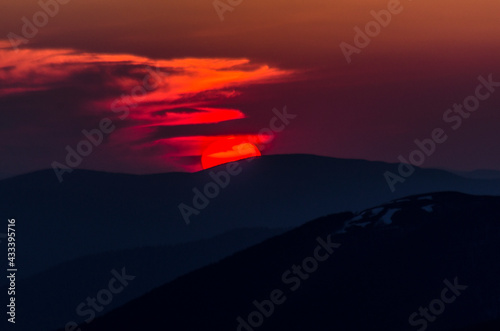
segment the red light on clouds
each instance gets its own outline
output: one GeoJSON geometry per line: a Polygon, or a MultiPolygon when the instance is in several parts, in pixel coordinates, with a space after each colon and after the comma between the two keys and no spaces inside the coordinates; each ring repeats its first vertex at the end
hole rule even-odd
{"type": "Polygon", "coordinates": [[[192,172],[199,171],[215,165],[255,156],[261,156],[261,148],[266,146],[267,140],[256,134],[248,135],[234,135],[212,136],[192,136],[176,137],[161,139],[143,145],[142,148],[157,148],[163,152],[163,158],[180,169],[192,172]]]}
{"type": "Polygon", "coordinates": [[[120,155],[131,153],[158,163],[165,162],[172,166],[191,171],[262,154],[256,145],[266,142],[266,137],[253,134],[244,137],[236,132],[230,136],[196,136],[182,135],[166,138],[158,138],[161,127],[185,126],[217,123],[245,119],[247,115],[235,108],[225,107],[226,101],[240,95],[238,88],[256,84],[276,83],[290,79],[297,72],[290,70],[284,70],[263,64],[256,64],[245,58],[201,58],[155,59],[127,54],[112,54],[83,52],[73,49],[38,49],[24,48],[15,52],[7,41],[0,40],[0,60],[2,64],[0,79],[10,84],[0,86],[0,99],[9,96],[23,97],[28,100],[30,94],[42,91],[51,92],[63,88],[83,97],[70,107],[77,117],[98,116],[109,117],[117,127],[106,141],[106,147],[119,151],[120,155]]]}
{"type": "Polygon", "coordinates": [[[191,112],[165,112],[165,119],[160,123],[151,124],[152,126],[163,125],[169,126],[178,125],[187,125],[200,124],[217,123],[225,121],[240,119],[245,118],[245,115],[240,111],[236,109],[208,108],[194,108],[199,111],[191,112]]]}
{"type": "Polygon", "coordinates": [[[223,138],[216,141],[211,144],[203,151],[201,160],[202,166],[205,169],[213,167],[222,164],[248,158],[261,156],[261,153],[257,147],[244,138],[229,137],[227,138],[223,138]]]}

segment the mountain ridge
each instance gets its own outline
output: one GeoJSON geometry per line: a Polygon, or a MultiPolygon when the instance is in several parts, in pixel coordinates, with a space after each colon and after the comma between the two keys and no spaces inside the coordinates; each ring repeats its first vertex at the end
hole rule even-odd
{"type": "Polygon", "coordinates": [[[79,325],[84,330],[106,330],[123,327],[153,329],[168,321],[168,326],[177,330],[192,330],[201,328],[223,330],[323,330],[327,328],[343,330],[415,330],[412,313],[437,298],[446,282],[466,285],[461,295],[432,321],[425,322],[437,330],[453,330],[498,319],[500,286],[497,281],[500,274],[498,252],[500,248],[500,197],[474,196],[451,192],[414,196],[367,209],[360,213],[342,213],[319,218],[229,257],[174,280],[86,325],[79,325]],[[325,262],[318,262],[318,267],[300,282],[296,290],[289,289],[280,276],[294,264],[304,263],[312,255],[319,238],[328,241],[329,235],[332,242],[341,244],[325,262]],[[273,289],[280,289],[286,297],[284,303],[274,305],[273,313],[260,319],[259,325],[245,326],[252,311],[258,311],[253,301],[261,303],[272,298],[273,289]],[[391,217],[392,223],[381,222],[380,214],[362,215],[378,207],[395,208],[400,210],[391,217]],[[346,233],[339,233],[343,226],[361,215],[372,222],[368,225],[350,227],[346,233]],[[432,211],[425,210],[427,204],[435,205],[432,211]]]}
{"type": "Polygon", "coordinates": [[[394,193],[390,191],[383,175],[385,171],[397,171],[398,164],[356,160],[337,159],[307,155],[273,155],[249,160],[243,160],[238,163],[242,171],[231,177],[227,186],[219,189],[218,195],[210,199],[208,205],[192,218],[188,226],[178,208],[182,204],[193,206],[194,190],[204,191],[204,187],[215,182],[211,173],[222,173],[229,165],[223,165],[197,173],[171,173],[147,175],[110,174],[76,169],[60,185],[51,170],[37,172],[0,181],[0,203],[8,207],[9,213],[3,217],[17,218],[18,231],[24,234],[19,237],[19,256],[27,265],[18,276],[24,278],[51,266],[83,256],[116,249],[120,250],[149,245],[168,245],[208,238],[236,228],[251,227],[292,228],[323,215],[345,211],[356,211],[400,197],[436,191],[458,191],[471,194],[500,195],[500,181],[467,179],[439,170],[418,169],[394,193]],[[40,249],[29,250],[34,245],[40,249]]]}

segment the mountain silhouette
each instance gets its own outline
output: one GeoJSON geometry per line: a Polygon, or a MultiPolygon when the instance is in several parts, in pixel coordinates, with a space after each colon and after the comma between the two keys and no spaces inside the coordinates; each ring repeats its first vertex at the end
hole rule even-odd
{"type": "MultiPolygon", "coordinates": [[[[137,278],[136,282],[105,307],[107,311],[122,305],[127,302],[148,292],[155,288],[180,276],[231,255],[235,252],[254,245],[285,231],[280,229],[239,229],[208,239],[182,244],[165,246],[137,248],[128,250],[114,251],[83,257],[51,268],[39,274],[17,281],[16,298],[17,302],[16,311],[19,316],[29,316],[29,318],[19,318],[16,322],[16,327],[23,330],[52,330],[71,321],[81,323],[85,319],[76,312],[77,306],[89,296],[95,295],[99,290],[107,285],[111,277],[111,270],[120,270],[124,267],[128,273],[137,278]]],[[[0,288],[1,293],[7,293],[7,285],[0,288]]],[[[96,316],[101,315],[96,310],[96,316]]]]}
{"type": "Polygon", "coordinates": [[[218,262],[181,277],[89,323],[80,325],[82,330],[148,330],[163,329],[180,330],[396,330],[423,330],[424,317],[413,314],[427,307],[427,312],[433,312],[425,323],[429,330],[484,330],[498,325],[500,314],[500,256],[500,197],[472,196],[458,193],[444,192],[403,198],[357,213],[341,213],[317,219],[218,262]],[[302,266],[301,276],[292,276],[293,265],[302,266]]]}
{"type": "MultiPolygon", "coordinates": [[[[66,175],[60,184],[52,170],[41,171],[0,181],[0,201],[9,208],[9,217],[16,217],[19,235],[16,255],[25,265],[18,273],[18,278],[26,278],[60,264],[77,258],[109,251],[175,244],[209,238],[237,228],[289,228],[298,226],[309,220],[336,212],[361,210],[399,197],[437,191],[455,191],[472,194],[500,195],[500,180],[467,179],[441,170],[419,169],[403,183],[399,183],[395,192],[391,192],[384,176],[385,171],[398,172],[398,164],[332,158],[309,155],[275,155],[239,161],[241,173],[230,177],[230,183],[218,193],[198,215],[191,215],[189,226],[178,209],[181,204],[193,206],[194,189],[204,192],[204,187],[214,182],[213,176],[227,170],[227,164],[195,173],[171,173],[152,175],[127,175],[78,170],[66,175]]],[[[7,284],[4,278],[0,284],[7,284]]]]}

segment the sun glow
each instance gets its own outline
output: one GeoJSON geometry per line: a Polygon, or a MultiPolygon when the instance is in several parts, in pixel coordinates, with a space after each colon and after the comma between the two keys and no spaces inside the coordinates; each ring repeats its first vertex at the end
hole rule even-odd
{"type": "Polygon", "coordinates": [[[253,144],[242,138],[231,137],[215,141],[204,150],[202,154],[202,165],[204,169],[210,168],[222,164],[248,158],[261,156],[260,150],[253,144]]]}

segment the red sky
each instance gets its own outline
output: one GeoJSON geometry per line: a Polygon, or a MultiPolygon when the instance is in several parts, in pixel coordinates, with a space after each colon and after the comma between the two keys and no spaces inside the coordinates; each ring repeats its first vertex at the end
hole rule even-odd
{"type": "MultiPolygon", "coordinates": [[[[23,16],[30,20],[41,9],[37,1],[3,1],[0,25],[0,141],[0,173],[20,173],[50,167],[53,161],[64,162],[67,146],[76,146],[84,137],[81,131],[97,128],[102,118],[110,118],[117,127],[81,164],[81,168],[139,173],[199,169],[201,151],[217,137],[238,136],[256,136],[260,129],[267,127],[274,114],[271,109],[284,107],[297,116],[266,148],[263,154],[308,153],[339,157],[397,162],[398,155],[408,155],[415,147],[414,140],[428,138],[435,127],[448,128],[442,117],[446,110],[475,92],[479,75],[500,81],[500,24],[498,18],[500,3],[495,0],[468,2],[447,0],[436,2],[417,0],[401,2],[401,12],[358,54],[348,64],[339,46],[343,42],[354,44],[354,26],[363,27],[373,19],[370,12],[386,9],[389,1],[261,0],[244,1],[220,20],[211,1],[69,1],[16,52],[7,40],[10,32],[22,36],[23,16]],[[159,83],[144,96],[136,98],[126,117],[120,118],[125,113],[111,111],[113,102],[142,85],[150,67],[162,74],[159,83]]],[[[500,87],[456,130],[447,130],[449,137],[426,162],[423,166],[462,169],[488,168],[500,170],[499,130],[500,116],[500,87]]],[[[124,106],[122,99],[115,107],[124,106]]]]}

